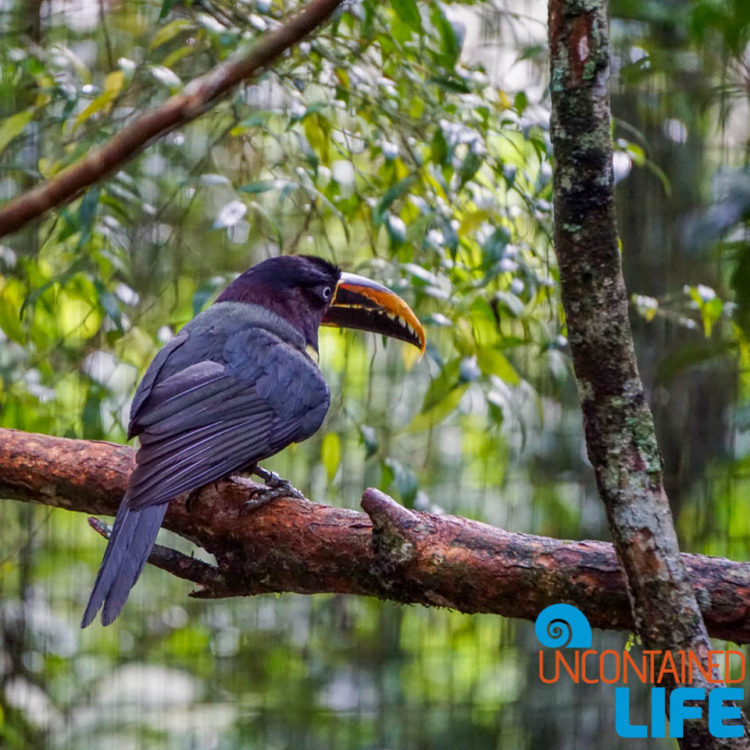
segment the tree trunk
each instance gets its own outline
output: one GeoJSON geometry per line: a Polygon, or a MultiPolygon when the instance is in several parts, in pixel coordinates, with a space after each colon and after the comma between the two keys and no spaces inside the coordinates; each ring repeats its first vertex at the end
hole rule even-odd
{"type": "MultiPolygon", "coordinates": [[[[605,0],[549,0],[549,37],[552,108],[551,135],[555,155],[554,175],[555,245],[569,340],[582,408],[587,448],[607,514],[616,552],[627,580],[636,630],[649,650],[695,650],[705,663],[711,644],[680,552],[662,477],[662,464],[651,415],[636,363],[616,231],[608,88],[609,70],[609,41],[605,0]]],[[[746,720],[744,739],[721,740],[710,735],[705,701],[701,719],[685,721],[685,735],[680,741],[682,748],[749,747],[746,720]]],[[[691,685],[709,691],[716,687],[697,674],[691,685]]],[[[679,685],[665,685],[668,693],[679,685]]]]}

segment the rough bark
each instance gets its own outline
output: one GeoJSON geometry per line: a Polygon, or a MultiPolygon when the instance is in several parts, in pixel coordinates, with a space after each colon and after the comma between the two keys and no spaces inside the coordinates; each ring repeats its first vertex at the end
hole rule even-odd
{"type": "MultiPolygon", "coordinates": [[[[467,613],[482,612],[533,620],[547,605],[567,600],[582,609],[594,627],[629,630],[633,627],[626,587],[611,544],[593,541],[571,542],[512,532],[462,518],[409,511],[375,489],[366,490],[362,502],[365,513],[292,499],[283,499],[244,515],[240,509],[248,497],[247,487],[226,480],[206,487],[187,509],[183,498],[172,502],[163,525],[206,549],[216,557],[216,567],[158,546],[149,561],[199,586],[196,597],[213,598],[290,591],[305,593],[333,592],[374,596],[401,602],[450,607],[467,613]]],[[[0,496],[91,513],[114,515],[134,464],[134,451],[128,447],[105,442],[79,441],[0,429],[0,496]]],[[[713,636],[743,643],[750,642],[750,565],[697,555],[683,555],[713,636]]],[[[93,527],[106,534],[105,525],[93,519],[93,527]]]]}
{"type": "MultiPolygon", "coordinates": [[[[549,0],[552,111],[551,134],[555,158],[554,178],[555,244],[569,339],[582,407],[588,455],[595,471],[599,492],[606,509],[616,552],[626,575],[636,629],[649,649],[692,650],[704,656],[711,647],[683,557],[680,552],[662,479],[662,463],[651,414],[636,363],[616,231],[608,91],[609,49],[606,0],[549,0]]],[[[720,740],[709,735],[706,710],[702,719],[687,723],[681,748],[750,747],[746,737],[739,740],[720,740]]],[[[698,674],[692,685],[712,689],[698,674]]]]}
{"type": "Polygon", "coordinates": [[[190,82],[181,93],[173,96],[161,105],[139,116],[101,147],[94,149],[85,157],[66,169],[58,175],[13,199],[0,208],[0,237],[10,234],[51,209],[71,201],[92,185],[110,174],[136,155],[153,140],[191,122],[237,85],[259,73],[325,21],[344,0],[312,0],[305,8],[277,29],[263,36],[248,54],[220,65],[204,75],[190,82]]]}

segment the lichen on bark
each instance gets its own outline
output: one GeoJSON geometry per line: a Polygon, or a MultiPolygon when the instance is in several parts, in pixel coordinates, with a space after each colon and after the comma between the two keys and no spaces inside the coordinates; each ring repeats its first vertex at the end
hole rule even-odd
{"type": "MultiPolygon", "coordinates": [[[[695,650],[704,655],[711,646],[680,552],[662,479],[662,460],[655,434],[653,420],[638,371],[628,315],[628,301],[621,265],[616,228],[608,90],[609,52],[606,0],[549,0],[549,31],[552,105],[551,136],[554,152],[554,238],[569,342],[580,395],[588,454],[595,472],[599,494],[605,506],[618,558],[628,581],[635,625],[648,649],[695,650]]],[[[702,719],[689,723],[681,747],[748,747],[747,740],[719,740],[709,734],[705,710],[702,719]]],[[[696,679],[693,686],[712,688],[696,679]]]]}

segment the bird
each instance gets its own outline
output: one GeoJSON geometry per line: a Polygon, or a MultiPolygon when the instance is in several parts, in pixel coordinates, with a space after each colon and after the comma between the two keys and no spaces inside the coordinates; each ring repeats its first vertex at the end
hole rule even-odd
{"type": "MultiPolygon", "coordinates": [[[[182,494],[194,492],[209,483],[243,472],[255,471],[267,478],[258,464],[291,444],[307,439],[319,429],[329,408],[330,392],[318,366],[318,330],[320,325],[352,328],[381,334],[413,344],[425,353],[425,331],[406,301],[384,286],[363,276],[345,272],[325,259],[309,255],[281,255],[255,264],[231,282],[211,305],[190,321],[157,353],[138,386],[131,407],[127,438],[139,437],[136,462],[118,511],[80,627],[88,627],[102,608],[101,624],[109,625],[118,617],[146,562],[170,502],[182,494]]],[[[292,485],[281,481],[282,491],[292,485]]]]}

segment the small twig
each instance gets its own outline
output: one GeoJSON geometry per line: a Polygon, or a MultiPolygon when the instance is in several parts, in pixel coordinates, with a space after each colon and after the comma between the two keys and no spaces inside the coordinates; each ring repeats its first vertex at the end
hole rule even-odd
{"type": "MultiPolygon", "coordinates": [[[[155,543],[148,558],[149,563],[178,577],[196,584],[207,590],[211,591],[214,597],[219,591],[225,591],[227,587],[224,577],[218,569],[208,563],[186,555],[177,550],[155,543]]],[[[108,540],[112,531],[112,526],[94,517],[89,517],[88,522],[92,529],[108,540]]],[[[207,595],[200,590],[191,593],[191,596],[207,595]]]]}
{"type": "Polygon", "coordinates": [[[140,115],[99,149],[92,149],[88,155],[53,178],[20,195],[0,208],[0,237],[14,232],[52,208],[65,204],[79,195],[87,188],[119,168],[154,140],[192,121],[239,84],[265,69],[327,19],[343,0],[312,0],[305,8],[280,27],[264,35],[248,53],[236,59],[219,65],[205,75],[191,81],[181,93],[173,96],[161,105],[140,115]]]}

